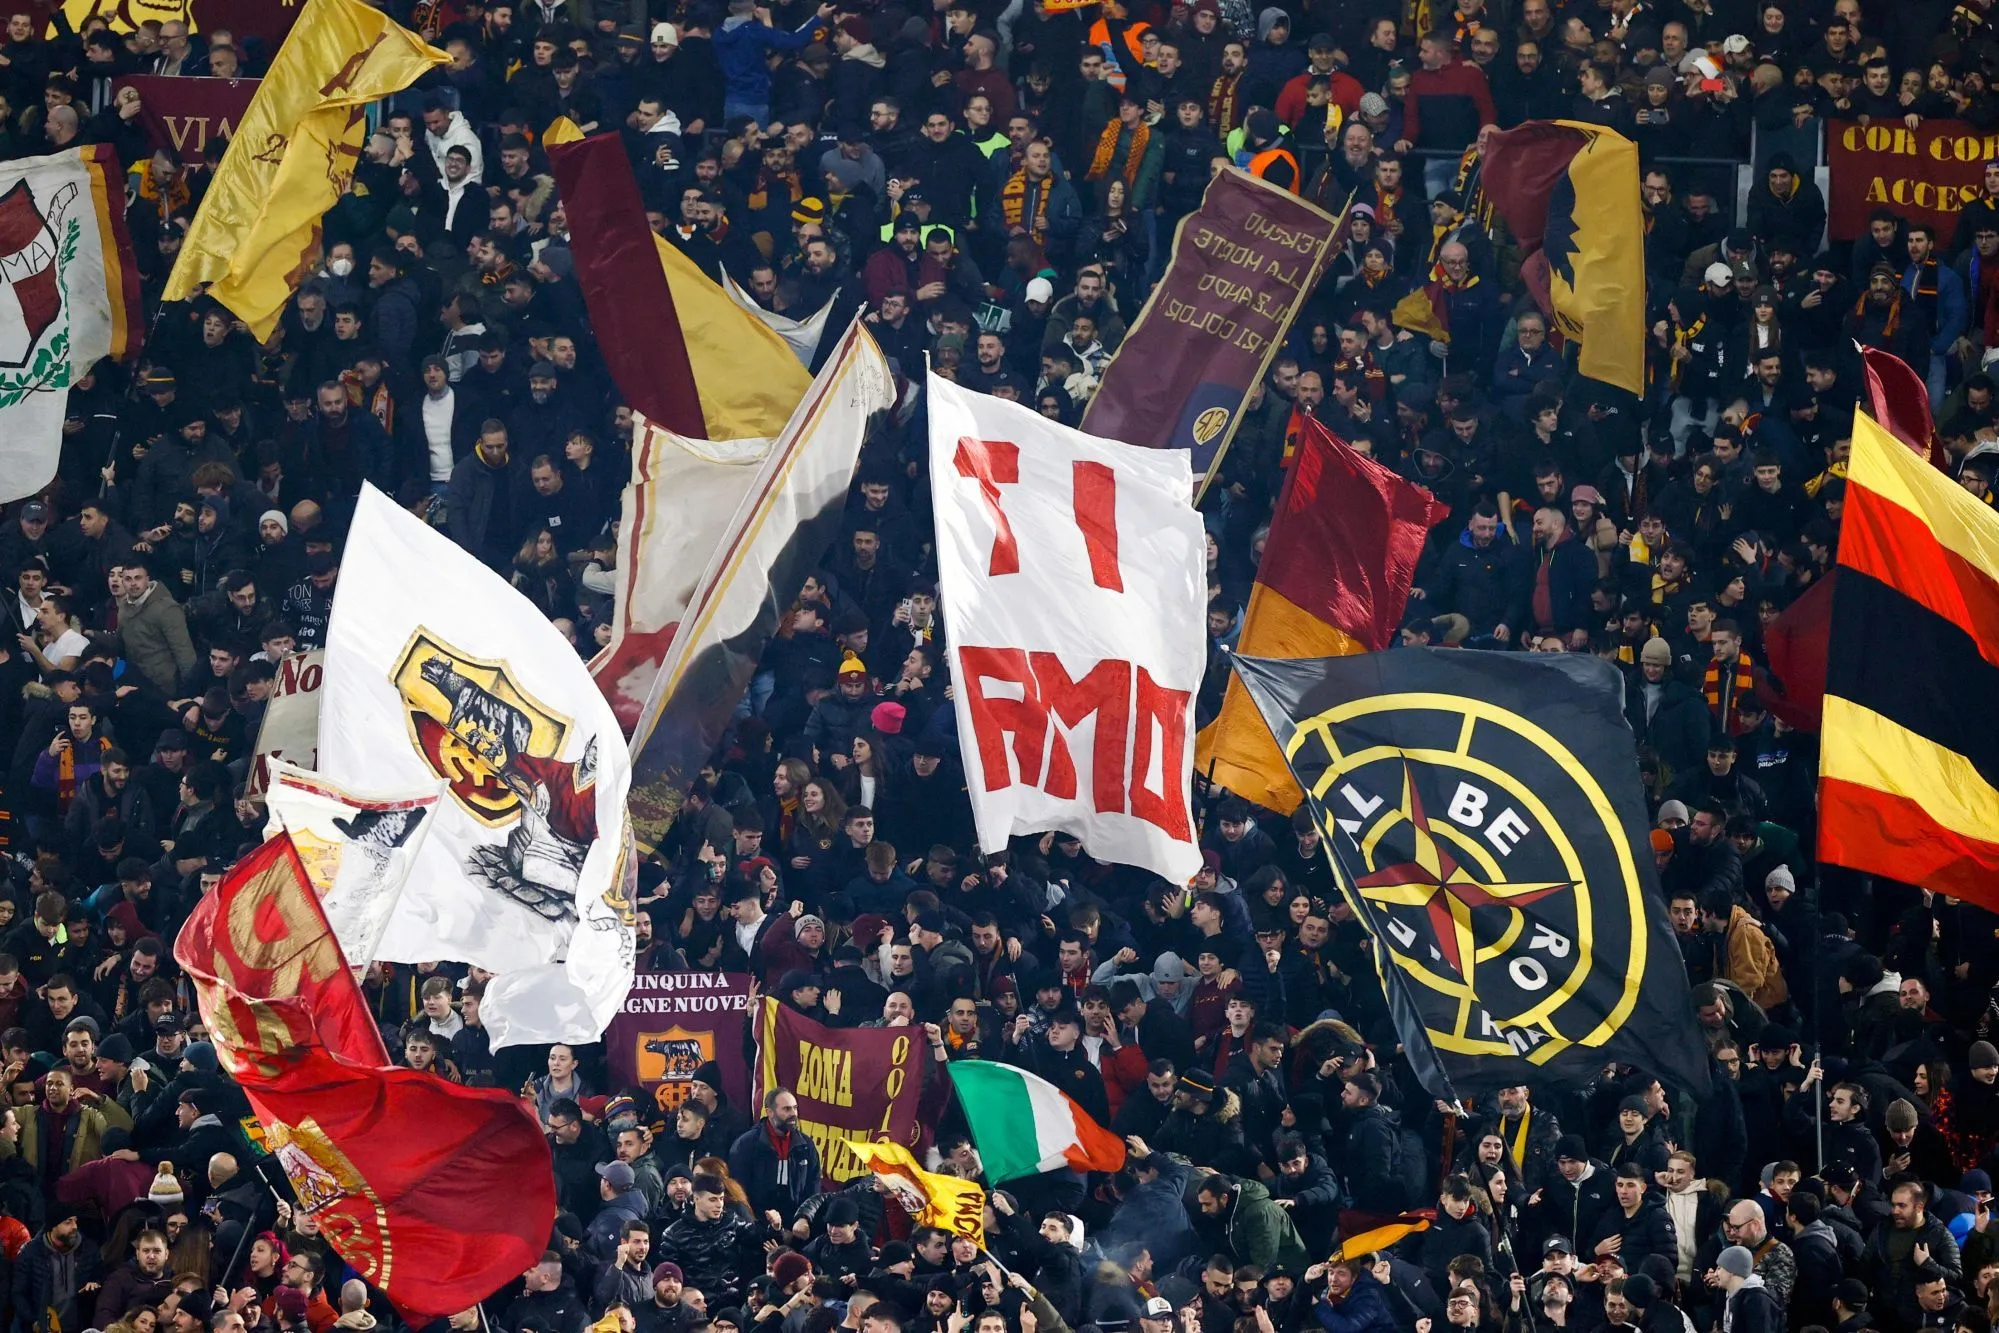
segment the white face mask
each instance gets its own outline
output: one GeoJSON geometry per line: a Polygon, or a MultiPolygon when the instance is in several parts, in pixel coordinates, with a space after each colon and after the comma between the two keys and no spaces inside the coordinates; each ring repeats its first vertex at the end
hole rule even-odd
{"type": "Polygon", "coordinates": [[[337,258],[330,261],[328,265],[329,271],[335,276],[344,277],[349,275],[353,270],[354,266],[352,259],[337,258]]]}

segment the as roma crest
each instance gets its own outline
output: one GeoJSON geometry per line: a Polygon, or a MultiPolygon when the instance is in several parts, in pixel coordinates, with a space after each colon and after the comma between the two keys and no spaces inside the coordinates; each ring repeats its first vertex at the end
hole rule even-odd
{"type": "Polygon", "coordinates": [[[562,753],[573,720],[553,711],[518,687],[505,663],[465,655],[420,627],[412,636],[391,676],[405,703],[409,738],[435,774],[449,783],[452,797],[469,816],[490,827],[503,827],[519,816],[521,791],[506,778],[510,765],[521,756],[552,760],[562,753]]]}
{"type": "Polygon", "coordinates": [[[635,1068],[640,1082],[658,1085],[654,1092],[656,1102],[663,1111],[675,1110],[687,1097],[689,1088],[700,1066],[715,1057],[715,1040],[713,1032],[689,1032],[675,1025],[661,1032],[642,1032],[637,1035],[635,1068]]]}

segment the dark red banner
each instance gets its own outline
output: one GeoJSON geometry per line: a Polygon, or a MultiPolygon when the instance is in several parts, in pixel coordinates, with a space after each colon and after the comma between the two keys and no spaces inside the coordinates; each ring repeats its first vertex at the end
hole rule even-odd
{"type": "Polygon", "coordinates": [[[191,33],[204,34],[225,31],[231,34],[239,51],[252,41],[262,48],[249,53],[268,63],[304,8],[300,0],[34,0],[34,7],[46,15],[62,8],[73,30],[82,31],[85,20],[96,15],[106,19],[114,33],[122,34],[135,30],[142,22],[186,21],[191,33]]]}
{"type": "Polygon", "coordinates": [[[544,1251],[556,1212],[550,1151],[535,1119],[517,1097],[500,1091],[468,1089],[428,1073],[391,1067],[371,1015],[287,835],[279,834],[247,857],[192,911],[177,940],[176,957],[192,980],[219,1059],[248,1097],[303,1210],[311,1214],[336,1251],[415,1323],[464,1311],[515,1278],[544,1251]]]}
{"type": "Polygon", "coordinates": [[[684,971],[636,974],[625,1003],[604,1034],[607,1060],[618,1090],[636,1084],[647,1088],[661,1112],[670,1113],[684,1101],[697,1069],[711,1059],[721,1067],[722,1092],[733,1105],[749,1110],[748,1070],[744,1058],[744,1027],[753,979],[749,974],[684,971]]]}
{"type": "Polygon", "coordinates": [[[1936,225],[1945,244],[1953,237],[1963,205],[1982,196],[1983,164],[1999,156],[1999,132],[1981,132],[1965,121],[1924,119],[1914,130],[1901,121],[1878,120],[1864,126],[1854,122],[1828,122],[1826,141],[1829,182],[1829,235],[1836,241],[1852,241],[1866,234],[1869,216],[1878,207],[1888,207],[1907,221],[1936,225]]]}
{"type": "Polygon", "coordinates": [[[846,1147],[850,1142],[884,1140],[907,1146],[920,1158],[930,1129],[918,1116],[918,1103],[930,1052],[921,1027],[834,1029],[826,1027],[766,996],[758,1021],[757,1094],[783,1086],[798,1097],[800,1122],[820,1153],[823,1188],[832,1189],[872,1169],[846,1147]]]}
{"type": "Polygon", "coordinates": [[[205,144],[214,137],[233,138],[236,127],[255,94],[261,80],[176,77],[134,75],[120,77],[113,82],[115,88],[132,87],[141,97],[141,115],[155,148],[170,148],[184,164],[199,161],[205,144]]]}
{"type": "Polygon", "coordinates": [[[1189,449],[1198,490],[1220,461],[1238,425],[1243,404],[1277,352],[1290,322],[1316,285],[1339,222],[1305,199],[1233,168],[1219,171],[1207,188],[1199,209],[1179,223],[1166,273],[1103,372],[1099,388],[1081,423],[1087,433],[1146,447],[1189,449]]]}

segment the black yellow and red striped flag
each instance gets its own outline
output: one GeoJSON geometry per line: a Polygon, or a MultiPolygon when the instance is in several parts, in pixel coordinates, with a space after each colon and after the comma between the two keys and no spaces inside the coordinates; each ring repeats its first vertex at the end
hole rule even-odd
{"type": "Polygon", "coordinates": [[[1999,714],[1991,703],[1999,694],[1999,516],[1862,413],[1855,417],[1832,615],[1832,641],[1840,646],[1828,663],[1820,772],[1820,856],[1829,861],[1999,908],[1999,714]]]}

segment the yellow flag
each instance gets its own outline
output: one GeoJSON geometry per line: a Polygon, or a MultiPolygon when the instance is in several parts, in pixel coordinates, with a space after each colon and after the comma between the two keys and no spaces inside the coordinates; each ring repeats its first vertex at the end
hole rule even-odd
{"type": "Polygon", "coordinates": [[[717,440],[777,437],[813,379],[788,344],[764,323],[748,315],[681,250],[656,235],[655,241],[672,295],[701,403],[709,438],[717,440]]]}
{"type": "Polygon", "coordinates": [[[566,116],[557,116],[544,131],[542,138],[544,147],[579,141],[585,137],[575,121],[566,116]]]}
{"type": "Polygon", "coordinates": [[[448,63],[449,57],[360,0],[309,0],[239,123],[231,147],[205,195],[168,282],[165,299],[184,300],[202,283],[261,339],[269,337],[282,307],[321,254],[321,218],[343,195],[365,144],[367,105],[407,87],[433,66],[448,63]]]}
{"type": "Polygon", "coordinates": [[[965,1236],[984,1250],[983,1214],[986,1200],[983,1188],[972,1182],[923,1170],[905,1146],[887,1142],[848,1142],[848,1148],[865,1163],[920,1225],[933,1226],[952,1234],[965,1236]]]}

